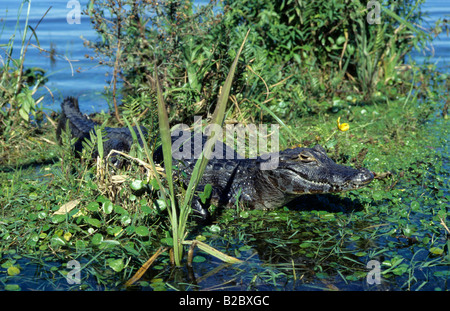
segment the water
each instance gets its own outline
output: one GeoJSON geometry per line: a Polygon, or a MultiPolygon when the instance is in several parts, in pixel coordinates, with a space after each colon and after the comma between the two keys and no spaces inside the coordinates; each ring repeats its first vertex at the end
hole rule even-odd
{"type": "MultiPolygon", "coordinates": [[[[49,53],[41,52],[38,48],[29,46],[26,56],[26,67],[41,67],[46,71],[49,81],[46,85],[48,89],[43,89],[35,96],[46,95],[41,105],[48,110],[60,110],[59,106],[63,97],[70,96],[77,96],[83,104],[83,110],[89,112],[98,111],[109,108],[101,93],[108,84],[107,74],[110,68],[104,66],[99,66],[97,61],[85,57],[86,54],[94,56],[90,50],[83,46],[83,38],[89,40],[95,40],[97,36],[90,23],[88,17],[81,15],[81,24],[68,24],[66,18],[71,9],[66,7],[68,1],[61,0],[53,1],[36,0],[32,1],[28,24],[34,28],[50,7],[50,9],[45,17],[37,27],[36,32],[41,49],[48,51],[52,49],[56,50],[55,62],[51,60],[49,53]]],[[[0,6],[0,13],[5,22],[3,30],[0,37],[1,43],[6,43],[14,32],[20,1],[12,0],[2,0],[0,6]],[[7,16],[3,15],[7,9],[7,16]]],[[[20,52],[22,32],[17,32],[14,44],[14,52],[13,57],[17,58],[20,52]]],[[[24,28],[28,7],[24,6],[20,20],[20,29],[24,28]]],[[[81,0],[81,6],[86,5],[87,1],[81,0]]],[[[36,39],[32,38],[31,43],[37,45],[36,39]]],[[[4,53],[1,54],[4,62],[4,53]]],[[[28,35],[32,34],[29,30],[28,35]]]]}
{"type": "MultiPolygon", "coordinates": [[[[36,47],[29,46],[26,56],[26,67],[39,67],[45,70],[50,81],[45,85],[49,88],[44,89],[37,93],[35,98],[41,95],[45,95],[42,105],[44,109],[59,111],[61,102],[64,97],[71,96],[78,96],[82,112],[88,113],[105,111],[109,108],[106,100],[102,95],[104,88],[110,86],[112,69],[105,65],[99,65],[92,50],[83,45],[84,40],[95,41],[98,37],[96,32],[92,29],[89,17],[81,15],[80,24],[68,24],[67,17],[73,9],[73,7],[67,8],[68,0],[47,1],[43,0],[32,0],[28,23],[31,27],[35,28],[41,49],[47,51],[56,50],[55,61],[51,60],[49,53],[41,51],[36,47]],[[44,15],[45,17],[37,27],[36,26],[44,15]],[[86,58],[86,54],[95,59],[86,58]]],[[[0,0],[0,22],[4,25],[0,32],[0,44],[6,44],[14,33],[19,8],[21,1],[13,0],[0,0]]],[[[15,37],[13,58],[18,58],[20,54],[22,33],[18,32],[15,37]]],[[[27,4],[22,11],[19,30],[24,28],[27,11],[27,4]]],[[[5,51],[0,51],[0,65],[5,61],[5,51]]],[[[81,10],[85,8],[89,0],[80,0],[81,10]]],[[[195,2],[200,5],[208,2],[202,0],[195,2]]],[[[33,38],[30,43],[37,45],[37,41],[33,38]]],[[[27,38],[32,34],[29,30],[27,38]]]]}
{"type": "MultiPolygon", "coordinates": [[[[411,53],[412,58],[418,62],[422,62],[428,58],[426,57],[433,56],[433,63],[436,63],[439,69],[446,72],[449,72],[450,58],[450,39],[444,31],[437,37],[434,40],[428,51],[424,53],[411,53]]],[[[426,26],[432,27],[437,20],[450,19],[450,3],[445,0],[428,0],[421,8],[428,13],[424,20],[426,26]]]]}

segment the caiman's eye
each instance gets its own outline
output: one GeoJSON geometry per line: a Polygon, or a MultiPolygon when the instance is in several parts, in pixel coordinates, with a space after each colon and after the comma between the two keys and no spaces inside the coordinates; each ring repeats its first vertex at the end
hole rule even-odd
{"type": "Polygon", "coordinates": [[[300,153],[297,158],[299,160],[302,162],[307,163],[315,161],[317,161],[315,157],[309,154],[304,153],[300,153]]]}

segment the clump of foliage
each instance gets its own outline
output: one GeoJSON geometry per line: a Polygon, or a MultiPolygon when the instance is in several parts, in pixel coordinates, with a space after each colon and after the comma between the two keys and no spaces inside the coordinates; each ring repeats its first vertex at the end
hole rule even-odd
{"type": "Polygon", "coordinates": [[[22,33],[20,54],[18,59],[13,59],[13,48],[16,36],[19,30],[19,18],[23,11],[24,1],[19,8],[15,30],[8,43],[3,45],[6,49],[0,68],[0,120],[3,124],[1,134],[7,134],[13,125],[17,125],[22,120],[29,122],[31,113],[36,119],[37,104],[42,98],[35,100],[32,96],[38,88],[43,86],[46,81],[44,69],[36,68],[24,68],[26,54],[31,38],[35,37],[38,43],[35,31],[39,24],[34,28],[28,24],[28,19],[31,6],[28,2],[28,9],[25,21],[25,25],[22,33]]]}
{"type": "Polygon", "coordinates": [[[410,77],[404,66],[404,57],[413,47],[424,48],[431,35],[412,25],[421,21],[422,15],[417,9],[421,1],[400,1],[390,5],[382,5],[381,24],[367,24],[367,16],[372,12],[360,1],[318,1],[297,3],[296,1],[234,1],[214,2],[195,9],[191,1],[147,1],[139,5],[132,1],[93,1],[87,10],[101,38],[101,43],[89,43],[95,50],[114,70],[114,83],[119,77],[123,80],[124,110],[141,112],[147,109],[156,109],[150,98],[141,94],[154,94],[153,67],[157,63],[169,110],[169,119],[184,122],[191,121],[192,115],[208,116],[211,112],[219,91],[236,51],[246,32],[250,29],[249,43],[243,51],[241,60],[238,66],[232,94],[233,105],[230,109],[228,117],[243,121],[278,117],[285,120],[312,113],[319,113],[332,109],[335,100],[357,93],[363,102],[375,102],[383,93],[393,97],[398,89],[410,87],[403,82],[410,77]]]}
{"type": "Polygon", "coordinates": [[[12,35],[5,44],[0,44],[3,53],[0,56],[0,142],[1,146],[0,155],[0,163],[4,162],[2,158],[7,158],[6,153],[14,154],[19,151],[20,147],[24,142],[23,137],[27,137],[31,133],[38,131],[38,126],[43,119],[43,114],[37,105],[42,101],[43,96],[37,99],[33,98],[33,96],[39,88],[43,87],[47,80],[44,70],[36,67],[26,68],[25,63],[26,55],[28,47],[32,38],[35,38],[38,43],[35,30],[40,24],[34,25],[34,29],[28,22],[31,5],[30,1],[28,4],[24,28],[20,29],[19,18],[22,14],[25,2],[22,2],[18,11],[17,22],[12,35]],[[13,47],[16,40],[16,34],[22,33],[18,58],[14,58],[13,47]]]}
{"type": "MultiPolygon", "coordinates": [[[[154,73],[154,65],[157,64],[158,71],[163,74],[162,84],[167,90],[167,102],[171,118],[175,115],[180,119],[187,118],[199,110],[212,108],[211,98],[217,98],[219,87],[225,79],[229,66],[222,68],[213,43],[214,38],[208,35],[209,30],[215,27],[221,15],[212,10],[213,4],[199,8],[195,13],[191,1],[147,1],[143,2],[129,1],[93,1],[86,12],[91,16],[94,27],[99,33],[102,42],[87,42],[103,60],[101,61],[113,67],[113,103],[117,113],[116,88],[118,79],[123,80],[124,114],[131,110],[135,113],[152,111],[156,112],[154,73]],[[220,75],[220,79],[212,79],[216,75],[220,75]],[[215,74],[208,70],[219,71],[215,74]]],[[[156,113],[148,113],[144,115],[156,115],[156,113]]]]}

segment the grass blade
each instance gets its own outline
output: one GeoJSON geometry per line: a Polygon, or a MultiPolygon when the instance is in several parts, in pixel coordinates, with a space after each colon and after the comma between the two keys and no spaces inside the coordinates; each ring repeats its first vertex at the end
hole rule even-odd
{"type": "MultiPolygon", "coordinates": [[[[226,107],[235,71],[238,61],[240,55],[242,51],[248,35],[250,30],[249,30],[246,35],[242,44],[234,60],[222,89],[214,112],[212,117],[211,124],[215,124],[222,125],[223,123],[226,107]]],[[[215,143],[215,135],[214,130],[211,134],[211,138],[207,142],[201,156],[197,161],[192,174],[186,193],[184,204],[184,206],[190,205],[190,203],[192,200],[194,192],[202,176],[208,162],[208,160],[212,152],[212,149],[215,143]]]]}
{"type": "Polygon", "coordinates": [[[157,95],[158,116],[159,120],[159,126],[162,144],[163,156],[164,162],[164,166],[166,171],[167,179],[171,195],[174,193],[172,175],[172,143],[171,138],[170,127],[166,107],[163,97],[162,92],[157,74],[157,70],[155,67],[155,76],[157,95]]]}
{"type": "Polygon", "coordinates": [[[237,263],[242,262],[242,261],[234,257],[228,255],[210,246],[209,245],[198,240],[194,240],[192,241],[184,241],[183,243],[187,245],[191,245],[196,246],[203,251],[225,262],[230,263],[237,263]]]}
{"type": "MultiPolygon", "coordinates": [[[[174,250],[174,259],[177,266],[181,266],[182,248],[182,239],[184,235],[179,233],[178,224],[179,219],[177,214],[177,208],[175,198],[174,188],[172,176],[172,145],[170,127],[165,103],[159,81],[156,66],[155,67],[154,78],[156,82],[157,100],[158,114],[159,124],[162,146],[164,165],[167,180],[169,188],[169,192],[170,202],[167,202],[169,216],[172,229],[172,234],[174,250]]],[[[166,196],[163,200],[167,200],[166,196]]]]}

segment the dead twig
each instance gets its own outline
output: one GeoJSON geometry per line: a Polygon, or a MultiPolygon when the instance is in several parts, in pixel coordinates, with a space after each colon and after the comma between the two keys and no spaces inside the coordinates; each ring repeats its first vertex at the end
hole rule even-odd
{"type": "Polygon", "coordinates": [[[450,231],[445,222],[443,217],[439,217],[440,221],[440,222],[447,232],[447,234],[450,234],[450,231]]]}
{"type": "Polygon", "coordinates": [[[144,161],[138,158],[133,157],[123,152],[116,150],[112,149],[109,153],[106,158],[106,162],[109,163],[108,159],[111,155],[115,153],[123,156],[136,162],[144,167],[147,171],[147,175],[148,181],[150,180],[152,176],[156,176],[156,174],[161,174],[159,175],[165,176],[164,169],[158,165],[155,165],[156,172],[154,172],[151,165],[144,161]]]}
{"type": "Polygon", "coordinates": [[[168,248],[169,247],[165,247],[161,246],[152,257],[142,265],[140,269],[133,275],[133,277],[128,280],[125,284],[125,286],[130,286],[139,280],[161,253],[165,252],[168,248]]]}

